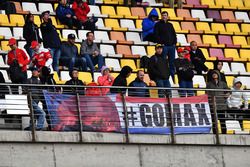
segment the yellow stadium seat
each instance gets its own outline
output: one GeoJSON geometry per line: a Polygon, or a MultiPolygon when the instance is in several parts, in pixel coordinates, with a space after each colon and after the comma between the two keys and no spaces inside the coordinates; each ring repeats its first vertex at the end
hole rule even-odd
{"type": "Polygon", "coordinates": [[[235,7],[231,7],[228,0],[215,0],[216,6],[225,8],[226,9],[235,9],[235,7]]]}
{"type": "Polygon", "coordinates": [[[240,57],[243,58],[247,58],[249,62],[250,60],[250,50],[248,49],[240,49],[240,57]]]}
{"type": "Polygon", "coordinates": [[[87,82],[85,83],[87,84],[91,83],[93,79],[92,80],[92,76],[90,72],[79,72],[79,79],[83,81],[83,82],[87,82]]]}
{"type": "Polygon", "coordinates": [[[3,51],[9,51],[10,49],[9,45],[8,47],[7,44],[8,46],[8,41],[1,41],[1,47],[3,51]]]}
{"type": "Polygon", "coordinates": [[[137,18],[136,23],[136,28],[141,29],[142,27],[142,20],[138,20],[137,18]]]}
{"type": "Polygon", "coordinates": [[[64,27],[66,26],[62,25],[57,24],[57,22],[55,16],[50,16],[52,23],[56,28],[61,29],[66,28],[64,27]]]}
{"type": "Polygon", "coordinates": [[[225,28],[223,23],[212,23],[211,26],[212,31],[218,31],[220,35],[221,34],[228,35],[233,35],[233,32],[227,32],[225,28]]]}
{"type": "Polygon", "coordinates": [[[250,72],[250,64],[249,61],[246,65],[247,72],[250,72]]]}
{"type": "Polygon", "coordinates": [[[205,64],[208,68],[209,69],[213,69],[213,62],[205,62],[205,64]]]}
{"type": "Polygon", "coordinates": [[[250,28],[250,24],[241,24],[241,28],[243,33],[248,33],[250,36],[250,30],[249,32],[250,28]]]}
{"type": "Polygon", "coordinates": [[[150,57],[154,55],[155,53],[155,46],[147,46],[147,53],[150,57]]]}
{"type": "Polygon", "coordinates": [[[133,80],[134,82],[134,80],[137,76],[137,74],[136,73],[132,73],[127,79],[127,85],[129,85],[133,80]]]}
{"type": "Polygon", "coordinates": [[[247,58],[240,58],[238,53],[237,49],[225,49],[224,52],[224,56],[227,58],[231,58],[232,57],[234,61],[247,61],[247,58]]]}
{"type": "Polygon", "coordinates": [[[172,8],[163,8],[162,7],[161,12],[166,11],[168,12],[169,18],[171,20],[182,20],[185,18],[181,17],[177,17],[174,9],[172,8]]]}
{"type": "Polygon", "coordinates": [[[210,9],[211,8],[222,8],[220,6],[216,6],[214,0],[201,0],[201,4],[204,5],[208,5],[210,9]]]}
{"type": "Polygon", "coordinates": [[[229,0],[230,4],[230,6],[235,7],[238,9],[242,10],[247,9],[244,5],[242,0],[229,0]]]}
{"type": "Polygon", "coordinates": [[[109,5],[118,5],[119,3],[119,1],[117,0],[103,0],[103,3],[109,5]]]}
{"type": "Polygon", "coordinates": [[[9,22],[8,16],[4,14],[0,14],[0,25],[3,26],[16,26],[16,24],[13,24],[9,22]]]}
{"type": "Polygon", "coordinates": [[[209,44],[213,47],[225,47],[225,45],[223,44],[218,44],[215,36],[213,35],[203,35],[203,43],[205,44],[209,44]]]}
{"type": "Polygon", "coordinates": [[[138,16],[132,16],[131,12],[129,7],[119,6],[117,8],[117,14],[126,17],[124,18],[133,19],[138,19],[138,16]]]}
{"type": "Polygon", "coordinates": [[[178,33],[187,33],[190,31],[188,30],[182,30],[180,26],[179,22],[175,21],[170,21],[168,22],[172,23],[173,26],[177,34],[178,33]]]}
{"type": "Polygon", "coordinates": [[[245,7],[250,8],[250,1],[248,0],[244,0],[245,7]]]}
{"type": "Polygon", "coordinates": [[[59,4],[58,3],[54,3],[54,11],[56,11],[56,7],[57,8],[59,4]]]}
{"type": "Polygon", "coordinates": [[[226,80],[229,87],[231,88],[233,85],[234,76],[226,76],[226,80]]]}
{"type": "Polygon", "coordinates": [[[111,30],[118,31],[126,31],[129,29],[127,28],[121,28],[119,24],[117,19],[105,19],[105,27],[109,27],[113,29],[111,30]]]}
{"type": "Polygon", "coordinates": [[[10,22],[11,24],[15,24],[17,26],[24,26],[25,23],[23,15],[11,14],[10,15],[10,22]]]}
{"type": "Polygon", "coordinates": [[[198,30],[202,30],[206,33],[204,34],[218,34],[218,31],[211,31],[209,24],[206,22],[196,22],[196,29],[198,30]]]}
{"type": "Polygon", "coordinates": [[[135,72],[137,69],[135,62],[133,59],[121,59],[120,62],[121,67],[123,67],[127,65],[131,67],[135,72]]]}
{"type": "Polygon", "coordinates": [[[57,72],[55,70],[54,72],[53,79],[55,80],[56,84],[65,84],[66,81],[62,81],[60,80],[57,72]]]}
{"type": "Polygon", "coordinates": [[[117,15],[113,6],[101,6],[101,7],[102,14],[106,14],[110,17],[108,18],[123,18],[123,16],[121,15],[117,15]]]}
{"type": "Polygon", "coordinates": [[[39,27],[40,27],[41,21],[39,16],[38,15],[34,15],[34,23],[39,27]]]}
{"type": "MultiPolygon", "coordinates": [[[[147,6],[146,11],[147,17],[153,8],[152,7],[148,7],[147,6]]],[[[159,8],[155,8],[158,14],[160,20],[161,16],[161,13],[159,8]]]]}
{"type": "Polygon", "coordinates": [[[227,32],[232,32],[236,35],[248,35],[248,32],[241,32],[239,27],[238,24],[234,23],[226,23],[226,28],[227,32]]]}
{"type": "Polygon", "coordinates": [[[178,79],[178,77],[176,73],[174,76],[174,82],[175,84],[179,84],[178,79]]]}
{"type": "Polygon", "coordinates": [[[250,45],[248,45],[246,40],[245,36],[233,36],[233,43],[237,45],[241,45],[242,48],[250,48],[250,45]]]}
{"type": "Polygon", "coordinates": [[[244,120],[243,121],[243,130],[249,132],[250,132],[250,121],[244,120]]]}
{"type": "Polygon", "coordinates": [[[111,75],[112,76],[115,78],[120,74],[118,73],[112,72],[111,75]]]}
{"type": "Polygon", "coordinates": [[[196,95],[198,96],[206,94],[205,91],[197,91],[196,95]]]}
{"type": "Polygon", "coordinates": [[[216,59],[216,57],[210,57],[207,49],[205,48],[200,48],[206,59],[206,60],[211,61],[215,61],[216,59]]]}

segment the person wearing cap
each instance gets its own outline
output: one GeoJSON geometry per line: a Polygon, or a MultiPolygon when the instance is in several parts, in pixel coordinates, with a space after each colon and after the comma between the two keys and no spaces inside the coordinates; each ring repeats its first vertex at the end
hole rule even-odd
{"type": "Polygon", "coordinates": [[[162,52],[164,58],[168,57],[169,64],[170,70],[170,74],[173,79],[174,79],[175,70],[174,66],[175,52],[175,48],[177,41],[176,33],[173,26],[169,21],[168,23],[168,13],[167,11],[163,11],[161,14],[162,19],[158,22],[155,24],[154,31],[157,43],[162,44],[164,45],[163,52],[163,54],[162,52]]]}
{"type": "MultiPolygon", "coordinates": [[[[18,48],[16,44],[16,40],[14,38],[10,38],[12,39],[9,39],[8,45],[11,49],[8,53],[7,57],[8,57],[7,63],[10,67],[9,69],[10,75],[11,82],[17,84],[24,84],[27,78],[27,65],[28,65],[30,61],[27,55],[24,50],[18,48]],[[20,70],[18,70],[18,73],[12,74],[12,68],[13,70],[15,66],[20,67],[20,70]]],[[[12,92],[14,94],[18,94],[18,86],[11,86],[12,92]]],[[[17,69],[16,67],[15,69],[17,69]]]]}
{"type": "Polygon", "coordinates": [[[33,56],[33,54],[34,54],[32,49],[30,48],[32,40],[33,41],[38,41],[40,44],[42,41],[42,40],[39,34],[39,28],[34,22],[34,15],[30,13],[26,15],[25,20],[25,24],[23,28],[23,36],[26,41],[26,43],[24,47],[28,54],[29,54],[31,60],[33,56]]]}
{"type": "Polygon", "coordinates": [[[184,49],[184,58],[191,62],[191,61],[190,55],[191,57],[190,53],[191,49],[189,46],[185,46],[184,49]]]}
{"type": "MultiPolygon", "coordinates": [[[[223,81],[221,79],[220,73],[218,70],[214,70],[211,72],[212,78],[212,80],[206,84],[206,89],[210,89],[212,90],[207,90],[206,92],[208,96],[209,103],[212,114],[214,114],[213,107],[214,102],[213,99],[215,99],[215,103],[217,106],[217,112],[218,118],[220,121],[222,133],[225,134],[226,132],[225,117],[225,113],[227,109],[226,101],[228,96],[229,96],[228,92],[224,91],[213,91],[216,89],[228,89],[228,88],[227,84],[223,81]]],[[[213,131],[215,134],[216,130],[216,129],[214,125],[213,126],[213,131]]],[[[215,122],[216,122],[216,120],[212,121],[215,122]]]]}
{"type": "MultiPolygon", "coordinates": [[[[161,44],[157,44],[155,48],[156,51],[154,56],[151,57],[149,61],[148,72],[149,76],[151,80],[155,81],[157,87],[168,88],[170,88],[169,75],[170,77],[169,65],[168,61],[163,55],[163,45],[161,44]]],[[[159,97],[164,97],[165,95],[165,91],[161,89],[159,89],[158,92],[159,97]]]]}
{"type": "Polygon", "coordinates": [[[104,63],[104,61],[103,57],[100,53],[100,51],[96,43],[94,43],[94,33],[92,32],[88,32],[86,35],[87,39],[82,42],[80,52],[81,56],[86,59],[87,66],[89,67],[92,73],[95,71],[95,65],[98,64],[98,71],[101,71],[101,69],[104,63]]]}
{"type": "Polygon", "coordinates": [[[155,8],[153,8],[150,12],[147,18],[144,18],[142,22],[142,33],[143,41],[148,41],[155,42],[154,29],[154,27],[156,23],[157,22],[159,17],[157,12],[155,8]]]}
{"type": "Polygon", "coordinates": [[[129,87],[139,87],[141,88],[129,89],[128,90],[128,96],[141,97],[149,97],[149,90],[147,89],[143,89],[147,87],[147,85],[144,81],[144,75],[145,75],[143,70],[138,70],[137,72],[137,76],[134,81],[132,81],[129,85],[129,87]]]}
{"type": "Polygon", "coordinates": [[[34,55],[31,62],[30,66],[33,67],[37,67],[41,72],[41,69],[45,66],[49,68],[50,69],[50,73],[53,74],[52,61],[53,61],[52,58],[51,54],[49,50],[42,47],[38,42],[39,41],[32,41],[31,46],[32,50],[33,48],[34,54],[34,55]]]}
{"type": "Polygon", "coordinates": [[[56,9],[56,15],[60,22],[63,24],[67,25],[69,29],[72,29],[73,27],[74,26],[78,28],[79,29],[81,25],[80,26],[78,19],[77,21],[77,17],[76,17],[74,12],[70,7],[70,6],[67,2],[67,0],[60,0],[58,7],[56,9]]]}
{"type": "MultiPolygon", "coordinates": [[[[41,87],[35,86],[27,86],[25,90],[26,93],[31,92],[32,100],[31,104],[34,112],[35,118],[37,121],[35,126],[36,130],[43,130],[44,126],[45,118],[45,112],[39,107],[38,103],[43,101],[43,95],[41,87]]],[[[32,74],[31,78],[27,79],[26,84],[42,84],[39,78],[39,73],[38,68],[35,67],[31,69],[32,73],[32,74]]],[[[30,120],[30,124],[29,126],[24,129],[26,130],[31,130],[32,128],[32,123],[30,120]]]]}
{"type": "MultiPolygon", "coordinates": [[[[178,48],[177,53],[178,51],[178,57],[179,58],[175,59],[174,63],[178,78],[179,86],[179,88],[193,88],[193,82],[192,80],[194,76],[193,67],[193,65],[188,61],[189,60],[184,58],[185,53],[183,48],[178,48]]],[[[182,97],[193,96],[194,95],[194,91],[192,90],[179,90],[179,94],[181,98],[182,97]]]]}
{"type": "Polygon", "coordinates": [[[72,71],[75,65],[78,65],[82,71],[87,71],[86,60],[79,55],[78,53],[78,49],[76,45],[75,44],[75,35],[73,34],[69,34],[68,37],[68,41],[62,42],[61,48],[60,65],[67,66],[69,69],[69,71],[72,71]]]}
{"type": "MultiPolygon", "coordinates": [[[[101,72],[102,76],[99,76],[97,80],[99,86],[112,86],[114,81],[114,77],[110,74],[110,70],[107,66],[103,66],[101,70],[101,72]]],[[[101,91],[102,95],[105,95],[109,93],[110,92],[110,88],[101,88],[101,91]]]]}
{"type": "Polygon", "coordinates": [[[56,71],[58,71],[59,61],[61,53],[61,52],[60,48],[61,44],[60,38],[55,27],[52,23],[51,19],[50,18],[50,12],[48,11],[44,11],[43,13],[42,11],[42,16],[43,22],[40,27],[41,29],[42,36],[43,40],[43,43],[44,47],[49,49],[51,53],[53,60],[53,69],[56,71]]]}
{"type": "Polygon", "coordinates": [[[197,42],[193,41],[190,44],[191,49],[190,54],[191,61],[195,68],[195,72],[196,71],[198,75],[202,75],[202,71],[207,72],[208,70],[208,69],[205,64],[206,60],[205,56],[204,56],[202,51],[197,47],[197,42]]]}

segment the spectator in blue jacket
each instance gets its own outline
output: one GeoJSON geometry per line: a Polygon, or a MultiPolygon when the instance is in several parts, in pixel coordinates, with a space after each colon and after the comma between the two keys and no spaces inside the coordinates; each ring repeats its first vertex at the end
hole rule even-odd
{"type": "Polygon", "coordinates": [[[130,89],[128,90],[128,94],[129,96],[142,97],[149,97],[149,93],[148,89],[143,89],[147,87],[147,85],[144,81],[144,74],[143,70],[138,70],[136,79],[129,84],[129,87],[142,87],[139,89],[140,88],[130,89]]]}
{"type": "Polygon", "coordinates": [[[143,41],[148,41],[155,42],[154,29],[155,24],[157,21],[159,17],[156,9],[154,7],[150,12],[148,17],[144,19],[143,18],[142,26],[143,34],[142,32],[143,41]]]}
{"type": "Polygon", "coordinates": [[[56,10],[56,13],[57,17],[61,23],[67,25],[68,27],[68,28],[72,29],[74,25],[76,27],[77,27],[81,26],[75,15],[73,11],[70,7],[70,6],[67,2],[67,0],[60,0],[60,2],[56,10]]]}

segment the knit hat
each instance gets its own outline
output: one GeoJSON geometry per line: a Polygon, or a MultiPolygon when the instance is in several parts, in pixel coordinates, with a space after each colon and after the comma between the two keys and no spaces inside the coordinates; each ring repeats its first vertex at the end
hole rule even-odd
{"type": "Polygon", "coordinates": [[[110,70],[109,67],[105,66],[104,65],[101,69],[101,73],[103,76],[103,72],[107,69],[110,70]]]}
{"type": "Polygon", "coordinates": [[[236,85],[234,84],[241,83],[242,84],[241,80],[239,79],[241,78],[234,78],[233,84],[236,85]]]}

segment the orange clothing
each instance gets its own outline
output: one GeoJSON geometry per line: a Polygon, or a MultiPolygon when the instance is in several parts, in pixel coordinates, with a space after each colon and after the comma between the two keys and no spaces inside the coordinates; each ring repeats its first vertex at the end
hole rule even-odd
{"type": "MultiPolygon", "coordinates": [[[[112,77],[108,77],[108,75],[104,75],[106,76],[99,76],[98,79],[98,84],[101,86],[112,86],[114,81],[114,78],[112,77]]],[[[101,88],[102,95],[105,95],[110,92],[110,88],[101,88]]]]}

